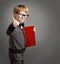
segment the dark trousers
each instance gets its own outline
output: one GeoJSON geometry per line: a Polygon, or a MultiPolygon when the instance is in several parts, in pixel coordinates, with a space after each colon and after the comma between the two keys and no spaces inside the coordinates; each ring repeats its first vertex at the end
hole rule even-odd
{"type": "Polygon", "coordinates": [[[23,64],[24,62],[24,58],[23,57],[24,53],[13,53],[9,52],[9,56],[10,62],[12,64],[23,64]]]}

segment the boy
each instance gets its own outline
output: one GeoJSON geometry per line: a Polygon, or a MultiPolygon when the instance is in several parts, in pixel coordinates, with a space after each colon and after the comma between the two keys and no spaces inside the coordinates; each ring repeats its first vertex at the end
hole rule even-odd
{"type": "Polygon", "coordinates": [[[13,15],[12,22],[9,26],[6,32],[6,33],[9,37],[9,57],[11,64],[23,64],[24,59],[23,58],[24,52],[26,47],[25,46],[26,43],[25,36],[23,28],[24,26],[24,22],[29,15],[28,14],[28,7],[27,7],[24,5],[18,5],[14,8],[13,13],[13,15]]]}

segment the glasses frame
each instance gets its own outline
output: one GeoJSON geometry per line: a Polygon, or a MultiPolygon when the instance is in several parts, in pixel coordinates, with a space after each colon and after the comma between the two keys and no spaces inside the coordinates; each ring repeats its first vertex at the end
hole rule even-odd
{"type": "Polygon", "coordinates": [[[17,13],[17,14],[22,16],[23,17],[29,17],[29,14],[17,13]]]}

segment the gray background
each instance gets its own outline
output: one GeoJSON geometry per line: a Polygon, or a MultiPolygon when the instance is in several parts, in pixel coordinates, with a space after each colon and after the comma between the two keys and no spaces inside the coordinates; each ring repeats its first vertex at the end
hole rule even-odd
{"type": "Polygon", "coordinates": [[[24,55],[25,63],[23,64],[60,64],[60,27],[59,29],[60,25],[60,1],[58,0],[0,0],[0,64],[9,64],[8,49],[9,44],[8,41],[8,36],[6,35],[6,31],[9,25],[12,21],[11,22],[12,13],[14,6],[16,6],[18,4],[23,4],[29,7],[29,15],[30,15],[28,19],[25,21],[25,25],[34,25],[36,28],[36,34],[35,32],[36,36],[36,46],[32,47],[26,49],[25,56],[24,55]]]}

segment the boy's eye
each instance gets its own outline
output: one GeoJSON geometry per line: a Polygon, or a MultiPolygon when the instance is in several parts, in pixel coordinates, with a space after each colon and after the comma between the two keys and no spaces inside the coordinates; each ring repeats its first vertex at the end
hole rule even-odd
{"type": "Polygon", "coordinates": [[[24,17],[28,17],[30,15],[21,14],[23,13],[17,13],[21,16],[24,17]]]}
{"type": "Polygon", "coordinates": [[[23,14],[22,14],[22,16],[27,16],[23,14]]]}

